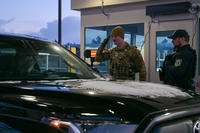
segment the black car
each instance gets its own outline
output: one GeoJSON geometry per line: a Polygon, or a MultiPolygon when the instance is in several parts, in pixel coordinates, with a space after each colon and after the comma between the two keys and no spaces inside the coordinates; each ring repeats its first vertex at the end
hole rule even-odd
{"type": "Polygon", "coordinates": [[[53,126],[28,118],[25,118],[12,115],[2,114],[1,112],[0,117],[0,132],[3,133],[31,133],[29,132],[36,133],[63,133],[63,131],[61,129],[53,127],[53,126]]]}
{"type": "MultiPolygon", "coordinates": [[[[29,120],[29,123],[45,126],[51,126],[57,129],[55,132],[60,131],[70,133],[196,133],[200,132],[200,94],[191,90],[184,90],[170,86],[160,84],[134,81],[124,81],[120,80],[116,81],[111,81],[103,77],[86,64],[83,60],[73,54],[61,46],[57,44],[33,37],[13,35],[5,35],[0,35],[0,98],[0,124],[5,123],[14,128],[13,119],[20,119],[23,126],[23,121],[29,120]],[[6,121],[6,117],[13,120],[9,123],[6,121]]],[[[35,129],[41,129],[37,125],[35,129]]],[[[34,130],[29,131],[34,133],[34,130]]]]}

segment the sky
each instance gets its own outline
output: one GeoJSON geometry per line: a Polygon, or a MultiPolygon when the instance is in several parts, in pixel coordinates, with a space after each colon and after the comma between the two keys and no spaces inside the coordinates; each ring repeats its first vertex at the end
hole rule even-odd
{"type": "MultiPolygon", "coordinates": [[[[0,11],[1,12],[0,17],[0,32],[16,33],[33,35],[49,39],[50,40],[57,40],[58,32],[58,0],[1,0],[0,11]]],[[[62,0],[62,44],[69,43],[80,43],[80,12],[78,11],[71,10],[71,0],[62,0]]]]}

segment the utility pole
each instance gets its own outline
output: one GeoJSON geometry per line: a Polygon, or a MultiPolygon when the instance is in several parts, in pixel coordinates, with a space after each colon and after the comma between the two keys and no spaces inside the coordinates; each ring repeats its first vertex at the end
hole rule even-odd
{"type": "Polygon", "coordinates": [[[58,0],[58,42],[61,46],[62,40],[62,0],[58,0]]]}

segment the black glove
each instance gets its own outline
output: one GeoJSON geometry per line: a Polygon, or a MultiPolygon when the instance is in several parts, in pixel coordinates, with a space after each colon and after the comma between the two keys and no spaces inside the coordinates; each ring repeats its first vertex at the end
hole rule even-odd
{"type": "Polygon", "coordinates": [[[165,58],[166,61],[170,61],[172,59],[173,55],[174,54],[169,54],[171,55],[167,55],[165,58]]]}
{"type": "Polygon", "coordinates": [[[173,62],[174,58],[173,60],[174,54],[169,54],[171,55],[167,55],[165,58],[164,62],[163,63],[163,67],[166,67],[167,69],[168,66],[173,64],[173,62]]]}
{"type": "Polygon", "coordinates": [[[110,38],[110,36],[109,36],[103,40],[102,45],[104,45],[105,46],[108,42],[110,38]]]}
{"type": "Polygon", "coordinates": [[[165,71],[162,66],[160,70],[159,68],[159,77],[160,81],[164,81],[165,71]]]}

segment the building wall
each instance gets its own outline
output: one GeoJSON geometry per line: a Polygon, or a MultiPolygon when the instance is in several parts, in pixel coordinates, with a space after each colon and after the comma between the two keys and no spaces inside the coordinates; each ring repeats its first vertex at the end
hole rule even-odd
{"type": "MultiPolygon", "coordinates": [[[[106,16],[98,9],[82,10],[81,13],[81,44],[84,44],[84,28],[87,27],[99,26],[108,25],[118,25],[122,24],[139,23],[143,23],[146,18],[145,15],[145,10],[141,8],[144,8],[140,6],[129,5],[125,10],[123,6],[118,9],[115,7],[113,7],[105,9],[105,12],[109,15],[107,16],[106,16]],[[132,9],[137,8],[137,10],[127,10],[127,8],[128,8],[132,9]],[[134,14],[138,14],[139,15],[134,15],[134,14]]],[[[84,48],[84,45],[81,45],[82,52],[84,48]]],[[[82,54],[83,56],[83,53],[82,54]]]]}
{"type": "MultiPolygon", "coordinates": [[[[135,3],[147,1],[150,1],[150,0],[72,0],[71,3],[72,10],[73,9],[78,10],[86,8],[93,8],[97,7],[102,6],[102,1],[105,6],[114,5],[126,4],[131,3],[135,3]]],[[[155,1],[156,0],[152,0],[151,1],[155,1]]]]}
{"type": "MultiPolygon", "coordinates": [[[[104,7],[102,11],[101,3],[97,3],[93,0],[75,0],[77,1],[72,1],[72,9],[76,9],[81,11],[81,56],[83,59],[84,45],[84,31],[85,27],[101,26],[108,25],[132,24],[137,23],[144,23],[144,31],[146,38],[144,48],[144,59],[147,66],[148,76],[148,80],[150,81],[157,82],[159,77],[153,76],[151,76],[155,74],[149,71],[153,71],[155,66],[155,65],[150,64],[155,61],[155,44],[150,44],[156,41],[151,39],[151,34],[154,34],[150,32],[149,31],[149,25],[152,21],[152,18],[150,16],[146,16],[146,6],[150,5],[165,4],[178,2],[182,2],[185,0],[167,0],[169,1],[161,0],[135,0],[137,1],[131,0],[125,0],[127,1],[120,0],[113,2],[114,0],[113,1],[109,3],[109,0],[104,0],[104,5],[109,5],[104,7]]],[[[193,16],[189,14],[184,14],[180,15],[178,14],[176,15],[171,15],[158,18],[163,21],[165,26],[166,24],[166,23],[173,28],[177,28],[173,24],[183,25],[189,29],[188,33],[194,33],[194,27],[193,16]],[[192,21],[190,22],[185,22],[183,21],[192,21]],[[175,23],[172,21],[175,20],[175,23]]],[[[194,37],[194,41],[195,45],[193,47],[198,50],[197,40],[198,32],[194,37]]],[[[157,25],[161,30],[163,28],[161,24],[159,27],[159,23],[155,23],[151,25],[153,26],[157,25]]],[[[191,0],[191,2],[198,2],[195,0],[195,1],[191,0]]]]}

